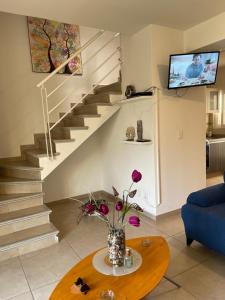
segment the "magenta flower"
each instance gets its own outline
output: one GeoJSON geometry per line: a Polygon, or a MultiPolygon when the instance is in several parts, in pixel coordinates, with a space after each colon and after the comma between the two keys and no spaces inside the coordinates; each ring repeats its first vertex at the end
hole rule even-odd
{"type": "Polygon", "coordinates": [[[135,170],[132,172],[132,178],[133,182],[137,183],[138,182],[142,179],[142,175],[139,171],[135,170]]]}
{"type": "Polygon", "coordinates": [[[109,211],[109,209],[107,205],[105,204],[101,204],[99,210],[100,213],[104,215],[107,215],[109,211]]]}
{"type": "Polygon", "coordinates": [[[135,216],[131,216],[129,219],[129,224],[133,225],[131,226],[139,227],[140,225],[140,221],[139,217],[135,216]]]}
{"type": "Polygon", "coordinates": [[[123,205],[122,201],[118,201],[116,204],[115,208],[117,211],[121,211],[123,209],[123,205]]]}
{"type": "Polygon", "coordinates": [[[91,203],[87,203],[85,206],[85,211],[89,214],[93,213],[95,209],[94,205],[91,203]]]}

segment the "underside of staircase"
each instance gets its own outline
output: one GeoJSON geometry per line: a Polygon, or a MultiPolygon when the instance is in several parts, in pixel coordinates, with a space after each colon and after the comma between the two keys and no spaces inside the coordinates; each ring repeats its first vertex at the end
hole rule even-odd
{"type": "MultiPolygon", "coordinates": [[[[95,87],[94,94],[87,95],[83,102],[74,108],[61,122],[56,125],[52,131],[53,154],[53,159],[49,159],[46,153],[45,133],[34,134],[34,144],[21,146],[21,156],[16,158],[8,158],[0,160],[0,261],[50,246],[58,242],[58,231],[50,221],[50,216],[51,210],[44,204],[42,186],[43,180],[60,164],[83,143],[100,127],[112,116],[119,110],[119,105],[112,105],[111,101],[121,97],[121,86],[119,81],[109,85],[95,87]]],[[[60,112],[60,117],[64,114],[60,112]]]]}

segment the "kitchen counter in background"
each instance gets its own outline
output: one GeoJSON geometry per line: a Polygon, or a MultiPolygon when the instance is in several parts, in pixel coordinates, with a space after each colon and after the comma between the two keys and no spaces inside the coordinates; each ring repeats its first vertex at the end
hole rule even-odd
{"type": "Polygon", "coordinates": [[[224,143],[225,141],[225,136],[215,135],[211,137],[210,138],[206,137],[206,142],[210,143],[208,144],[217,143],[224,143]]]}
{"type": "Polygon", "coordinates": [[[206,138],[206,158],[207,174],[214,172],[224,172],[225,170],[225,136],[218,135],[214,135],[214,136],[210,138],[206,138]]]}

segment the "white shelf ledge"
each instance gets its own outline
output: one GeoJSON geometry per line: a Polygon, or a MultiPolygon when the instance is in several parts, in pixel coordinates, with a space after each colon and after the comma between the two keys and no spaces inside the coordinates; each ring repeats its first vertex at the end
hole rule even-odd
{"type": "Polygon", "coordinates": [[[125,141],[121,141],[126,144],[137,145],[151,145],[152,143],[152,141],[146,142],[141,142],[133,141],[129,141],[123,140],[125,141]]]}
{"type": "Polygon", "coordinates": [[[154,96],[154,95],[150,96],[144,96],[134,97],[127,99],[123,99],[120,101],[119,102],[120,104],[124,104],[128,103],[135,102],[142,100],[148,100],[155,97],[154,96]]]}

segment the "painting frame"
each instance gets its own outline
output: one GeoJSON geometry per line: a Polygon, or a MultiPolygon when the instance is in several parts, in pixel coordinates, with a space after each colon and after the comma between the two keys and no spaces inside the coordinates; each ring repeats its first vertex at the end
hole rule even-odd
{"type": "MultiPolygon", "coordinates": [[[[80,29],[78,25],[68,24],[41,18],[33,17],[27,17],[28,35],[29,40],[32,70],[35,73],[50,73],[52,72],[70,57],[81,47],[80,40],[80,29]]],[[[69,62],[66,66],[61,69],[58,73],[59,74],[71,75],[72,74],[80,76],[83,74],[82,65],[82,59],[81,54],[79,54],[69,62]]]]}

